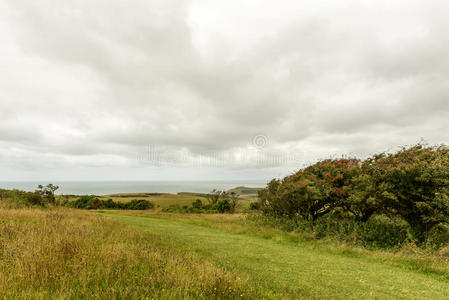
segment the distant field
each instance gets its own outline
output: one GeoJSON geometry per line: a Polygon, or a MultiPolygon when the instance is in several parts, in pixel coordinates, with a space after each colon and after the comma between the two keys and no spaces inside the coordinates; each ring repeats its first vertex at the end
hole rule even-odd
{"type": "MultiPolygon", "coordinates": [[[[172,205],[180,205],[178,206],[190,205],[199,198],[204,203],[208,202],[205,193],[180,192],[176,194],[164,193],[126,193],[114,194],[102,196],[98,196],[99,199],[104,200],[113,199],[111,200],[126,202],[136,199],[141,199],[150,201],[154,204],[156,208],[164,209],[172,205]]],[[[228,191],[233,191],[240,195],[237,210],[242,210],[248,208],[250,201],[257,201],[257,192],[261,189],[255,188],[238,187],[228,191]]],[[[76,199],[79,197],[71,195],[67,197],[71,201],[76,199]]]]}

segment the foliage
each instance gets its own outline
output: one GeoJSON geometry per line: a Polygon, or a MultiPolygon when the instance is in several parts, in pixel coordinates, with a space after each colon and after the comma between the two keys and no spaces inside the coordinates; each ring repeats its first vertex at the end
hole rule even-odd
{"type": "Polygon", "coordinates": [[[238,202],[239,196],[234,192],[230,192],[222,191],[214,189],[211,193],[207,195],[206,199],[208,200],[208,204],[203,204],[199,198],[190,204],[192,206],[175,204],[171,205],[167,208],[162,209],[165,212],[192,213],[234,213],[238,202]]]}
{"type": "Polygon", "coordinates": [[[449,222],[449,150],[446,146],[434,147],[426,147],[419,144],[401,150],[395,153],[381,153],[368,158],[363,161],[356,159],[329,159],[317,162],[281,180],[277,179],[272,180],[259,194],[261,208],[264,214],[296,220],[300,219],[311,222],[314,227],[318,220],[328,215],[338,216],[343,219],[353,220],[363,225],[376,215],[382,215],[392,220],[398,218],[406,222],[410,238],[420,243],[425,240],[428,232],[438,225],[449,222]]]}
{"type": "Polygon", "coordinates": [[[144,210],[149,209],[155,207],[150,201],[134,199],[128,202],[116,202],[111,199],[105,201],[100,199],[93,195],[84,195],[69,204],[71,206],[75,208],[90,209],[100,209],[104,208],[109,209],[119,209],[140,210],[144,210]]]}
{"type": "Polygon", "coordinates": [[[38,187],[35,191],[35,194],[39,195],[41,197],[42,201],[42,203],[49,203],[54,205],[55,203],[55,197],[54,193],[59,187],[55,185],[51,184],[49,184],[45,186],[41,185],[38,185],[38,187]]]}
{"type": "Polygon", "coordinates": [[[405,148],[394,154],[384,154],[376,156],[367,162],[371,167],[370,178],[377,190],[374,196],[378,199],[384,208],[385,213],[396,215],[407,221],[416,237],[422,241],[424,233],[441,223],[447,223],[449,219],[449,151],[447,147],[425,147],[420,144],[409,148],[405,148]]]}
{"type": "Polygon", "coordinates": [[[226,198],[222,199],[220,199],[214,206],[214,207],[218,212],[223,213],[227,212],[231,212],[233,208],[230,200],[226,198]]]}
{"type": "Polygon", "coordinates": [[[251,210],[258,210],[260,209],[260,205],[259,202],[251,202],[249,208],[251,210]]]}
{"type": "Polygon", "coordinates": [[[37,190],[34,192],[29,192],[17,190],[12,190],[0,189],[0,201],[5,205],[9,207],[20,207],[41,206],[45,206],[49,204],[55,205],[56,203],[54,193],[59,187],[54,185],[50,184],[46,186],[39,185],[37,190]]]}
{"type": "Polygon", "coordinates": [[[201,200],[199,199],[195,200],[197,201],[192,202],[192,208],[198,209],[202,209],[203,208],[203,204],[201,200]]]}
{"type": "Polygon", "coordinates": [[[276,179],[271,181],[266,188],[259,193],[262,209],[267,213],[282,216],[294,217],[299,216],[307,220],[314,220],[327,214],[337,207],[341,206],[347,202],[350,194],[347,187],[351,185],[353,178],[359,173],[359,161],[356,159],[349,159],[329,160],[331,159],[319,162],[283,179],[282,181],[276,179]]]}

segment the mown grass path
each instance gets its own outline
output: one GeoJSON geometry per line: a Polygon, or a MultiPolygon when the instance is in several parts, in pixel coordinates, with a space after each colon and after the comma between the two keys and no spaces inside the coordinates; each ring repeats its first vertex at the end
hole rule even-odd
{"type": "Polygon", "coordinates": [[[131,216],[113,213],[109,213],[105,215],[120,221],[152,231],[164,234],[180,242],[180,246],[187,251],[194,251],[209,260],[232,271],[243,278],[249,278],[252,282],[261,284],[263,288],[271,289],[276,294],[290,295],[301,296],[305,298],[339,299],[449,299],[449,281],[436,275],[428,274],[413,270],[384,264],[371,258],[347,256],[318,248],[300,244],[279,243],[273,240],[249,235],[232,233],[225,230],[196,225],[177,220],[151,217],[131,216]]]}

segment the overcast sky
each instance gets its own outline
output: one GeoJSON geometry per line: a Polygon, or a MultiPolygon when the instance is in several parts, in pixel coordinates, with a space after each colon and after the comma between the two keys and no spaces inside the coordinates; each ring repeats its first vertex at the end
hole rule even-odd
{"type": "Polygon", "coordinates": [[[316,1],[267,1],[255,0],[197,1],[47,0],[2,0],[0,8],[0,180],[158,180],[265,179],[283,176],[317,159],[345,155],[361,156],[418,142],[422,139],[431,144],[449,143],[449,1],[414,0],[400,1],[316,1]]]}

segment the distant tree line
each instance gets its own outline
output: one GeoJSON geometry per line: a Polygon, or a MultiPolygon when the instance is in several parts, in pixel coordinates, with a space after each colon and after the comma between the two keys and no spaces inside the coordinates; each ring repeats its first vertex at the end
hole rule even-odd
{"type": "MultiPolygon", "coordinates": [[[[86,209],[120,209],[141,210],[150,209],[154,207],[153,203],[147,200],[135,199],[126,202],[118,201],[113,201],[112,199],[104,200],[100,199],[96,196],[92,195],[86,195],[78,197],[76,200],[70,201],[68,196],[56,197],[55,192],[59,187],[52,184],[46,185],[39,185],[37,189],[33,192],[29,192],[17,190],[12,190],[0,189],[0,201],[3,206],[12,207],[26,207],[37,206],[41,207],[50,206],[63,206],[86,209]]],[[[76,197],[73,194],[72,197],[76,197]]]]}
{"type": "Polygon", "coordinates": [[[97,197],[93,195],[84,195],[74,201],[68,203],[67,205],[71,207],[77,208],[88,209],[119,209],[140,210],[144,210],[149,209],[154,207],[154,204],[148,200],[136,199],[126,202],[118,201],[114,201],[111,199],[106,200],[102,200],[97,197]]]}
{"type": "Polygon", "coordinates": [[[53,205],[57,205],[56,201],[55,192],[59,187],[52,184],[45,185],[47,186],[39,185],[38,188],[33,192],[29,192],[18,190],[12,190],[0,189],[0,200],[9,202],[11,205],[32,206],[45,206],[49,204],[53,205]]]}

